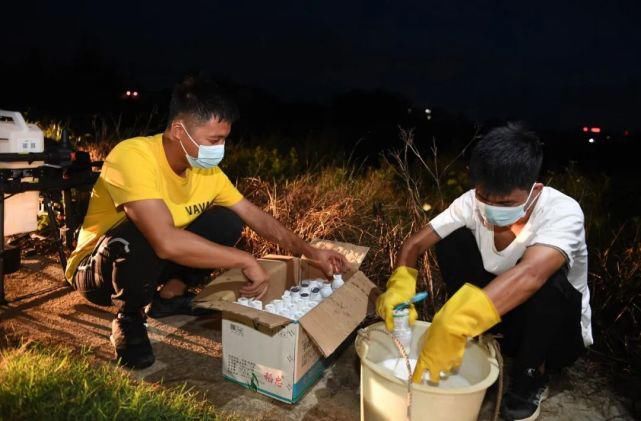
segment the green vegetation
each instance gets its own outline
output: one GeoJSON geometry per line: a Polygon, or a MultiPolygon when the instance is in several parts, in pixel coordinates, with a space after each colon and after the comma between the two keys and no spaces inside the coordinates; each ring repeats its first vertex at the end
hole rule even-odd
{"type": "Polygon", "coordinates": [[[34,346],[23,346],[16,349],[5,350],[0,355],[0,419],[13,420],[199,420],[216,420],[231,419],[197,397],[186,388],[170,389],[133,380],[124,372],[108,364],[94,362],[88,355],[75,353],[61,348],[34,346]]]}

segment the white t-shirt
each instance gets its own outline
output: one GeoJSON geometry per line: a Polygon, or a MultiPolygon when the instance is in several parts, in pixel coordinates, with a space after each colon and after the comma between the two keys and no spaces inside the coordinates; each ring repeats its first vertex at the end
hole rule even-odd
{"type": "Polygon", "coordinates": [[[589,347],[593,342],[591,322],[590,294],[587,281],[588,267],[588,254],[585,239],[584,216],[579,204],[572,198],[550,187],[544,187],[529,219],[514,241],[502,251],[497,251],[494,242],[494,235],[492,227],[485,224],[476,205],[475,191],[471,190],[458,197],[450,206],[431,221],[431,226],[441,238],[464,226],[471,230],[474,235],[482,257],[484,267],[488,272],[498,275],[515,266],[524,253],[527,247],[538,244],[551,246],[565,254],[568,266],[567,279],[577,291],[582,294],[582,304],[581,327],[584,344],[589,347]]]}

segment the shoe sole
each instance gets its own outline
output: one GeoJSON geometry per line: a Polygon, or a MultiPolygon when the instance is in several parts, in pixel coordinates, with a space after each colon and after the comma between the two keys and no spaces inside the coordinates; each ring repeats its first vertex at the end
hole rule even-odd
{"type": "Polygon", "coordinates": [[[539,417],[541,408],[541,404],[544,400],[548,398],[549,394],[549,388],[546,386],[542,394],[540,399],[539,404],[535,412],[530,416],[526,418],[516,419],[512,420],[515,421],[533,421],[537,419],[539,417]]]}

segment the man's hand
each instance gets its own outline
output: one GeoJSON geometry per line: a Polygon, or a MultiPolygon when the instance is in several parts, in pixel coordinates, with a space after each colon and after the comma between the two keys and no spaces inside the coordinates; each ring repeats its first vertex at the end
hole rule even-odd
{"type": "Polygon", "coordinates": [[[256,259],[253,259],[247,266],[242,269],[242,272],[248,280],[247,283],[238,291],[242,296],[251,297],[256,299],[260,299],[265,295],[269,288],[269,273],[260,265],[256,259]]]}
{"type": "Polygon", "coordinates": [[[461,364],[468,337],[477,336],[493,326],[501,320],[499,315],[493,303],[483,290],[470,284],[464,284],[445,304],[435,316],[431,325],[424,336],[422,349],[413,376],[413,383],[420,383],[425,370],[429,371],[430,382],[439,383],[441,372],[448,372],[457,367],[461,364]]]}
{"type": "Polygon", "coordinates": [[[320,270],[329,278],[334,274],[343,273],[347,270],[349,265],[347,260],[344,255],[335,251],[320,249],[312,247],[311,256],[307,256],[311,264],[318,268],[320,270]]]}
{"type": "MultiPolygon", "coordinates": [[[[393,307],[399,304],[408,301],[415,295],[418,272],[415,268],[400,266],[392,273],[387,283],[387,290],[377,298],[376,308],[377,314],[385,321],[386,327],[389,331],[393,331],[393,307]]],[[[417,313],[413,305],[410,306],[409,323],[413,324],[417,318],[417,313]]]]}

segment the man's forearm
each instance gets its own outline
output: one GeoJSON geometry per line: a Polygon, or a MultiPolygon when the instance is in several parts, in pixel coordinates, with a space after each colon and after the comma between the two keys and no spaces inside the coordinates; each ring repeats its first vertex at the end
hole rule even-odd
{"type": "Polygon", "coordinates": [[[536,245],[528,248],[520,262],[515,266],[497,277],[484,288],[485,292],[492,301],[499,314],[503,315],[524,302],[537,292],[552,275],[563,267],[566,262],[565,256],[555,248],[543,245],[536,245]]]}
{"type": "Polygon", "coordinates": [[[483,289],[493,303],[498,313],[502,316],[521,304],[534,294],[545,282],[539,275],[535,269],[526,264],[519,264],[509,270],[498,276],[483,289]]]}
{"type": "Polygon", "coordinates": [[[189,231],[181,229],[174,229],[168,236],[169,240],[169,244],[164,247],[159,257],[163,258],[187,267],[208,269],[215,268],[245,268],[251,265],[255,260],[252,255],[243,251],[238,249],[217,244],[189,231]]]}
{"type": "Polygon", "coordinates": [[[403,244],[397,260],[397,266],[405,266],[415,268],[417,268],[418,258],[421,254],[421,249],[420,245],[416,242],[411,240],[411,238],[403,244]]]}
{"type": "Polygon", "coordinates": [[[414,268],[417,268],[418,258],[423,254],[431,247],[437,243],[440,239],[437,233],[432,228],[430,224],[427,227],[409,237],[404,243],[399,254],[397,261],[397,266],[406,266],[414,268]]]}

